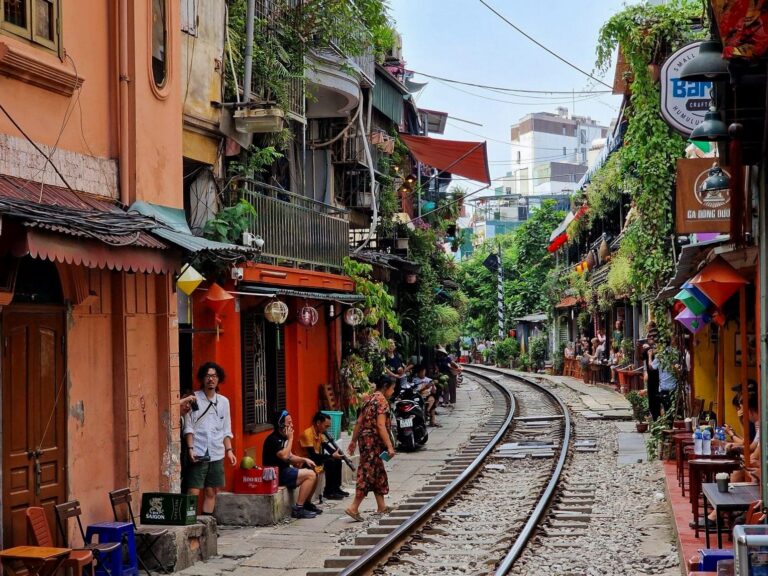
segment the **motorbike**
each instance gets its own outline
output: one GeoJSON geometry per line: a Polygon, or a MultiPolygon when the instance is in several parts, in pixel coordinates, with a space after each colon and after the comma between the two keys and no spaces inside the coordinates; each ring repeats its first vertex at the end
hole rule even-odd
{"type": "Polygon", "coordinates": [[[426,416],[426,407],[423,399],[413,385],[404,384],[395,398],[393,404],[393,426],[399,449],[406,451],[413,451],[426,444],[428,437],[428,432],[426,416]]]}

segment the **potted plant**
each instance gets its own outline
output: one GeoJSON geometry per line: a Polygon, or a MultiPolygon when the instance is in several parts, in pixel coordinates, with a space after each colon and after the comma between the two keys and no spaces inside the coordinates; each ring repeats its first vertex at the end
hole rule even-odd
{"type": "Polygon", "coordinates": [[[632,409],[633,415],[636,421],[636,428],[638,432],[643,433],[647,431],[648,427],[647,419],[649,415],[648,402],[647,396],[641,394],[636,391],[630,391],[625,396],[632,409]]]}
{"type": "Polygon", "coordinates": [[[547,340],[546,336],[537,336],[531,338],[529,344],[530,351],[529,351],[532,367],[534,372],[538,371],[543,365],[546,359],[547,345],[547,340]]]}
{"type": "Polygon", "coordinates": [[[516,364],[518,370],[526,372],[530,370],[531,366],[531,361],[529,355],[526,353],[521,353],[518,358],[516,364]]]}

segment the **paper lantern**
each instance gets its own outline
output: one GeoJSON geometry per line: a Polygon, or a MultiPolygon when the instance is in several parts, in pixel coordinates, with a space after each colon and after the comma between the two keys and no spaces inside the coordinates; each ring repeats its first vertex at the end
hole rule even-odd
{"type": "Polygon", "coordinates": [[[229,302],[233,300],[234,296],[229,293],[216,283],[212,283],[208,290],[205,300],[206,305],[213,310],[217,318],[229,302]]]}
{"type": "Polygon", "coordinates": [[[176,283],[179,290],[180,290],[189,297],[195,290],[205,279],[199,272],[190,265],[187,265],[178,278],[176,283]]]}
{"type": "Polygon", "coordinates": [[[675,319],[688,329],[691,333],[696,334],[704,327],[710,318],[704,315],[696,314],[692,311],[687,309],[677,315],[675,319]]]}
{"type": "Polygon", "coordinates": [[[720,327],[724,327],[727,321],[726,316],[719,310],[715,310],[711,316],[713,323],[720,327]]]}
{"type": "Polygon", "coordinates": [[[283,302],[279,300],[273,300],[265,306],[264,313],[265,319],[274,324],[283,324],[287,319],[289,312],[287,305],[283,302]]]}
{"type": "Polygon", "coordinates": [[[313,326],[317,323],[319,319],[319,315],[316,309],[312,307],[307,305],[302,308],[299,312],[298,317],[299,322],[304,326],[309,327],[313,326]]]}
{"type": "Polygon", "coordinates": [[[692,291],[684,287],[674,298],[695,314],[703,314],[709,306],[709,301],[697,290],[701,295],[701,299],[692,291]]]}
{"type": "Polygon", "coordinates": [[[347,310],[344,315],[344,319],[346,323],[352,326],[357,326],[363,322],[364,316],[363,311],[358,308],[353,307],[347,310]]]}
{"type": "Polygon", "coordinates": [[[690,280],[690,284],[696,287],[704,293],[714,304],[718,308],[722,308],[725,303],[743,286],[748,283],[734,268],[723,259],[718,257],[709,264],[698,274],[690,280]]]}

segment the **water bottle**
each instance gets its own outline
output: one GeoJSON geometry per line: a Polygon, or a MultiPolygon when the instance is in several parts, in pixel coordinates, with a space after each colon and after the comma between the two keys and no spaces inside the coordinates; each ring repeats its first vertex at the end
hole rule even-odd
{"type": "Polygon", "coordinates": [[[726,440],[725,435],[725,431],[724,427],[719,427],[716,432],[716,438],[718,442],[716,454],[721,455],[725,455],[725,442],[726,440]]]}
{"type": "Polygon", "coordinates": [[[709,428],[705,428],[702,434],[702,455],[708,456],[711,455],[711,433],[709,428]]]}
{"type": "Polygon", "coordinates": [[[698,427],[694,432],[693,439],[694,437],[694,455],[702,455],[702,432],[698,427]]]}

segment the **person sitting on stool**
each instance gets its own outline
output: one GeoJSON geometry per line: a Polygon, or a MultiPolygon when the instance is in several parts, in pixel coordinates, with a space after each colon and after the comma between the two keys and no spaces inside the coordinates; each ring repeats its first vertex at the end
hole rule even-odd
{"type": "Polygon", "coordinates": [[[340,500],[350,495],[341,489],[341,472],[342,453],[331,446],[326,436],[331,425],[330,416],[318,411],[313,417],[311,426],[304,430],[300,436],[299,443],[304,450],[308,458],[314,462],[317,467],[322,467],[326,477],[326,481],[323,493],[323,497],[330,500],[340,500]]]}

